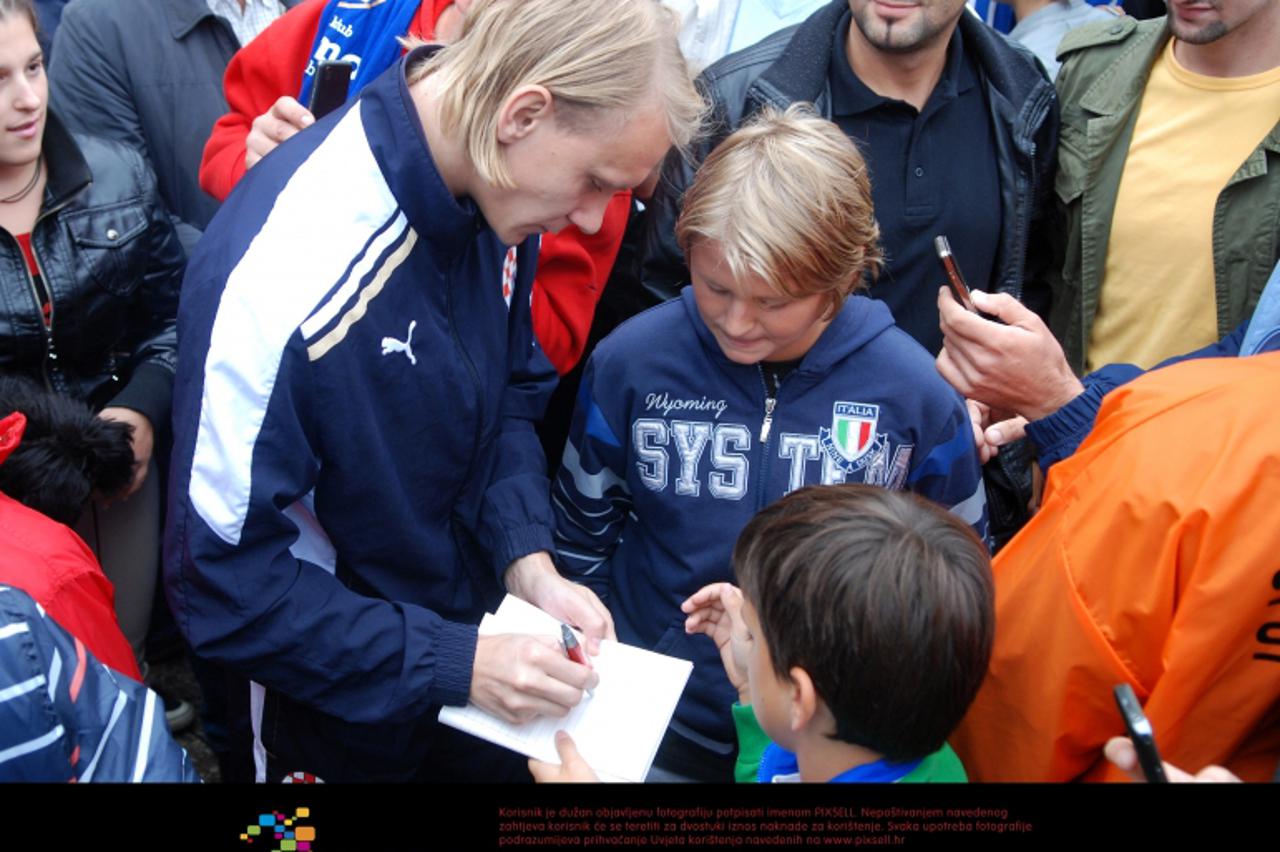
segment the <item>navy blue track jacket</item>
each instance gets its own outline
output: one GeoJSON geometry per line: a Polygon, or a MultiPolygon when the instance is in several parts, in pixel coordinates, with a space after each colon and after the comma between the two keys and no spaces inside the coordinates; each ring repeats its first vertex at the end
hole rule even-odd
{"type": "Polygon", "coordinates": [[[707,583],[734,580],[730,557],[737,535],[760,508],[805,485],[857,482],[913,491],[951,509],[986,539],[987,515],[979,462],[964,401],[940,378],[927,351],[895,326],[884,303],[852,296],[797,367],[781,384],[767,430],[765,377],[759,365],[741,365],[727,359],[697,312],[692,286],[679,297],[632,318],[598,346],[586,368],[567,446],[553,492],[558,556],[565,573],[594,587],[610,607],[619,640],[694,661],[694,671],[672,721],[676,731],[725,745],[735,742],[729,707],[736,699],[713,644],[705,635],[686,636],[680,603],[707,583]]]}
{"type": "Polygon", "coordinates": [[[411,721],[440,705],[466,702],[479,620],[501,598],[500,572],[514,558],[551,547],[552,524],[543,456],[533,429],[556,377],[534,340],[528,315],[537,240],[522,245],[517,263],[470,202],[453,198],[436,169],[405,81],[403,59],[347,106],[281,146],[249,173],[213,220],[189,266],[179,314],[180,353],[175,395],[175,446],[165,551],[167,589],[179,624],[197,652],[315,709],[350,722],[411,721]]]}

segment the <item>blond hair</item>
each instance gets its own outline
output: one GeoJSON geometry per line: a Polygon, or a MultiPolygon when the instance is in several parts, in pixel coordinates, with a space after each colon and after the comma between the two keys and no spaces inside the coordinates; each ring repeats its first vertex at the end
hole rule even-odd
{"type": "Polygon", "coordinates": [[[875,276],[882,261],[866,163],[852,141],[832,123],[817,116],[809,105],[795,104],[782,113],[769,107],[719,144],[702,165],[685,195],[676,230],[677,241],[687,258],[692,247],[702,241],[717,242],[735,279],[751,273],[764,279],[781,294],[797,298],[821,293],[830,299],[832,315],[839,310],[847,296],[865,286],[865,277],[875,276]]]}
{"type": "Polygon", "coordinates": [[[491,185],[513,188],[497,138],[497,127],[504,102],[522,85],[543,85],[553,96],[557,119],[579,133],[599,111],[613,111],[619,115],[652,99],[665,110],[670,141],[683,153],[700,130],[707,106],[695,87],[677,41],[678,17],[655,0],[477,0],[468,13],[461,37],[407,73],[410,85],[432,74],[439,79],[440,116],[444,131],[460,136],[479,176],[491,185]]]}

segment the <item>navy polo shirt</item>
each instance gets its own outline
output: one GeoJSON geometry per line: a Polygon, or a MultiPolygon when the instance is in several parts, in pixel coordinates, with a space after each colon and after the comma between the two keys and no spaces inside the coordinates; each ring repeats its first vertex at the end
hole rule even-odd
{"type": "Polygon", "coordinates": [[[845,46],[853,16],[847,11],[837,27],[829,72],[833,121],[858,144],[869,166],[873,196],[886,262],[878,280],[872,284],[871,295],[886,302],[899,326],[936,356],[942,345],[935,294],[947,279],[933,247],[934,236],[946,235],[969,286],[989,290],[999,244],[1001,217],[999,178],[991,114],[974,60],[966,54],[960,29],[954,29],[942,75],[921,112],[906,102],[878,95],[857,78],[849,65],[845,46]]]}

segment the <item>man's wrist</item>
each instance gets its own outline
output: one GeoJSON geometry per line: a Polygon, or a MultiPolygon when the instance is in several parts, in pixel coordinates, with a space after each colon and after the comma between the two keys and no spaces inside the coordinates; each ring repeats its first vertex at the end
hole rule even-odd
{"type": "Polygon", "coordinates": [[[1074,375],[1070,375],[1055,384],[1055,388],[1051,393],[1047,394],[1036,404],[1027,407],[1018,413],[1032,421],[1040,420],[1056,412],[1069,403],[1085,391],[1083,384],[1074,375]]]}
{"type": "Polygon", "coordinates": [[[541,579],[556,573],[554,567],[545,551],[538,551],[513,560],[504,573],[504,585],[509,593],[526,600],[531,600],[533,591],[541,579]]]}

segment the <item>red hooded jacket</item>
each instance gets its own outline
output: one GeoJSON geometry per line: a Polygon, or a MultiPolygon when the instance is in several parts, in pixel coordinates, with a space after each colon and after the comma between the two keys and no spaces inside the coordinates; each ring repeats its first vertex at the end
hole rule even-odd
{"type": "MultiPolygon", "coordinates": [[[[120,629],[115,615],[113,586],[103,573],[93,553],[81,538],[69,528],[0,492],[0,585],[11,585],[27,593],[62,627],[82,642],[94,656],[109,667],[138,681],[143,680],[131,648],[120,629]]],[[[19,411],[0,420],[0,465],[20,443],[27,418],[19,411]]]]}

